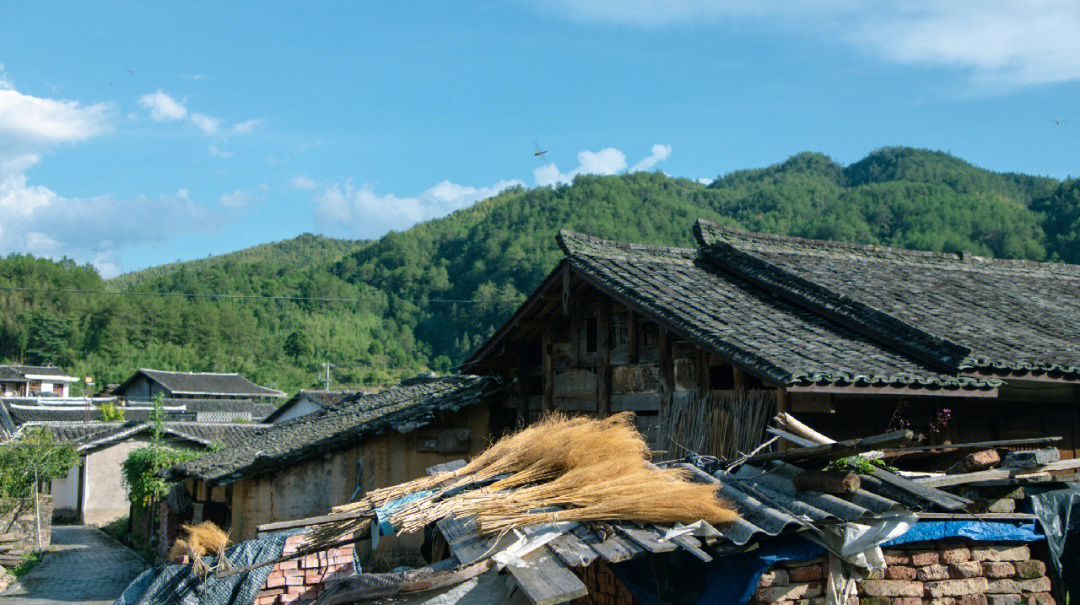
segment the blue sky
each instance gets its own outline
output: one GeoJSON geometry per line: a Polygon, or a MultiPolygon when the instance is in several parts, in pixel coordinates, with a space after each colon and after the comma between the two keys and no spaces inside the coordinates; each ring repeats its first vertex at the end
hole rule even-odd
{"type": "Polygon", "coordinates": [[[498,2],[3,3],[0,14],[0,253],[24,252],[94,263],[106,276],[174,260],[196,258],[311,232],[350,238],[369,238],[459,209],[514,183],[542,187],[582,172],[609,173],[646,169],[697,179],[778,162],[799,151],[821,151],[846,164],[881,146],[904,145],[944,150],[989,169],[1064,177],[1080,173],[1080,2],[846,2],[648,0],[519,2],[498,2]],[[550,153],[535,159],[534,142],[550,153]]]}

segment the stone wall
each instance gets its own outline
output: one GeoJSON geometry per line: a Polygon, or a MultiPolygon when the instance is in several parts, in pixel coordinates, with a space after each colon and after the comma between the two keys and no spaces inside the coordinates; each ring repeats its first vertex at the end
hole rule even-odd
{"type": "MultiPolygon", "coordinates": [[[[36,526],[33,501],[32,497],[24,499],[0,499],[0,535],[12,534],[15,539],[14,543],[9,545],[19,554],[32,552],[36,550],[36,543],[35,532],[36,526]]],[[[51,542],[51,533],[53,510],[53,498],[49,495],[40,495],[39,500],[41,527],[41,543],[43,548],[47,548],[51,542]]]]}
{"type": "MultiPolygon", "coordinates": [[[[345,546],[275,564],[263,587],[256,595],[254,605],[281,605],[288,604],[303,605],[311,602],[336,580],[354,574],[354,549],[350,546],[345,546]]],[[[295,535],[286,540],[283,555],[295,553],[302,545],[305,535],[295,535]]]]}
{"type": "MultiPolygon", "coordinates": [[[[1046,563],[1025,544],[952,541],[913,543],[885,550],[887,568],[873,572],[858,584],[858,596],[847,605],[1011,605],[1015,603],[1027,603],[1031,605],[1055,605],[1046,563]]],[[[784,562],[763,575],[751,602],[756,605],[823,605],[826,568],[824,557],[810,561],[784,562]]]]}

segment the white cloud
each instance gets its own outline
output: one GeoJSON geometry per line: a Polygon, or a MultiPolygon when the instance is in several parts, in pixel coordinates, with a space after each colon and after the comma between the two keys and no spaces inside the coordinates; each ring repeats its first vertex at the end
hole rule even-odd
{"type": "Polygon", "coordinates": [[[139,98],[139,105],[145,109],[149,110],[151,119],[155,121],[174,121],[183,119],[187,114],[187,110],[184,104],[159,89],[155,92],[146,94],[139,98]]]}
{"type": "Polygon", "coordinates": [[[249,134],[264,121],[260,119],[251,119],[235,124],[228,128],[224,128],[225,121],[221,118],[198,112],[189,112],[184,102],[178,100],[160,89],[155,92],[142,95],[139,99],[139,105],[150,112],[150,119],[160,122],[169,121],[177,121],[185,119],[205,135],[212,136],[231,134],[249,134]]]}
{"type": "Polygon", "coordinates": [[[194,74],[187,74],[183,76],[187,79],[197,81],[207,79],[210,77],[206,75],[201,73],[196,73],[194,74]]]}
{"type": "Polygon", "coordinates": [[[210,145],[208,151],[211,156],[226,159],[233,157],[234,153],[220,148],[215,145],[210,145]]]}
{"type": "Polygon", "coordinates": [[[505,180],[488,187],[477,188],[444,181],[413,197],[399,197],[393,194],[383,194],[375,192],[374,185],[366,183],[357,188],[351,181],[333,184],[314,196],[312,200],[316,219],[323,227],[335,235],[368,238],[380,236],[390,230],[404,229],[422,221],[440,217],[494,195],[510,187],[523,186],[521,181],[505,180]]]}
{"type": "Polygon", "coordinates": [[[250,192],[238,189],[232,192],[222,195],[218,202],[222,206],[228,208],[243,208],[249,206],[257,200],[250,192]]]}
{"type": "Polygon", "coordinates": [[[199,113],[191,113],[190,120],[204,135],[211,136],[218,134],[221,126],[222,120],[214,117],[199,113]]]}
{"type": "MultiPolygon", "coordinates": [[[[3,80],[0,90],[0,250],[57,258],[65,256],[91,262],[107,277],[120,272],[115,253],[116,242],[156,241],[165,238],[169,233],[212,228],[215,219],[205,208],[189,199],[185,190],[171,196],[118,199],[108,195],[83,198],[62,196],[44,185],[30,183],[27,173],[54,145],[83,141],[112,131],[113,107],[107,104],[84,105],[76,101],[36,97],[19,93],[9,81],[3,80]],[[168,225],[168,229],[148,229],[146,225],[168,225]]],[[[152,108],[170,110],[154,95],[149,95],[152,108]]]]}
{"type": "Polygon", "coordinates": [[[600,0],[585,2],[570,0],[532,0],[539,10],[549,12],[577,22],[625,25],[648,29],[668,27],[698,27],[736,21],[743,27],[748,20],[758,29],[809,35],[825,41],[838,40],[867,53],[898,64],[953,68],[964,72],[976,86],[996,90],[1008,90],[1026,86],[1080,80],[1080,2],[1057,0],[953,0],[946,2],[923,0],[900,0],[888,3],[827,0],[812,3],[787,0],[600,0]]]}
{"type": "Polygon", "coordinates": [[[236,134],[249,134],[254,131],[255,128],[262,124],[265,121],[261,119],[251,119],[231,126],[230,132],[236,134]]]}
{"type": "Polygon", "coordinates": [[[641,160],[629,169],[629,172],[645,171],[654,167],[657,163],[665,160],[670,156],[672,149],[670,145],[654,144],[651,148],[650,155],[641,160]]]}
{"type": "Polygon", "coordinates": [[[295,189],[311,191],[317,188],[317,184],[315,181],[304,175],[297,175],[290,180],[290,183],[295,189]]]}
{"type": "MultiPolygon", "coordinates": [[[[621,151],[614,148],[606,148],[596,152],[585,150],[578,153],[578,167],[566,173],[562,173],[554,162],[534,169],[534,178],[537,186],[548,186],[571,183],[577,175],[584,174],[613,175],[627,168],[626,155],[621,151]]],[[[672,148],[668,145],[656,144],[652,146],[650,155],[637,162],[629,171],[633,172],[650,169],[659,162],[668,159],[672,148]]]]}
{"type": "Polygon", "coordinates": [[[696,179],[696,182],[700,183],[700,184],[708,186],[714,182],[714,179],[710,178],[705,178],[704,177],[696,179]]]}

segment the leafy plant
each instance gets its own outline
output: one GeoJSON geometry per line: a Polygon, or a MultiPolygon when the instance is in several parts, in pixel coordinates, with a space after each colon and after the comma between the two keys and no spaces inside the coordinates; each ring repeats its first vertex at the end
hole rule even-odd
{"type": "Polygon", "coordinates": [[[128,498],[134,505],[150,508],[154,501],[165,496],[171,488],[172,483],[167,481],[159,474],[162,470],[198,457],[201,453],[197,451],[172,448],[163,444],[163,425],[165,414],[160,394],[153,401],[149,419],[151,424],[152,436],[149,446],[131,451],[122,465],[122,479],[128,490],[128,498]]]}
{"type": "Polygon", "coordinates": [[[831,461],[827,466],[827,470],[852,472],[862,475],[868,475],[872,474],[877,470],[882,470],[895,471],[898,470],[888,465],[881,459],[874,459],[857,456],[852,456],[831,461]]]}
{"type": "Polygon", "coordinates": [[[80,462],[80,458],[71,444],[59,444],[55,442],[51,431],[44,427],[31,427],[25,429],[19,438],[0,446],[0,498],[27,498],[33,495],[35,482],[42,482],[66,476],[72,467],[77,466],[80,462]]]}
{"type": "Polygon", "coordinates": [[[112,403],[104,403],[98,407],[99,415],[99,419],[103,422],[124,422],[125,420],[124,410],[112,403]]]}

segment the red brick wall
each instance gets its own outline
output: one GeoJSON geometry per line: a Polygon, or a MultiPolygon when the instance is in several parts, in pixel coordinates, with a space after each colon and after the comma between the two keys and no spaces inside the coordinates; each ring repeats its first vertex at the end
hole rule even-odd
{"type": "Polygon", "coordinates": [[[598,560],[586,568],[571,568],[581,579],[588,589],[589,594],[573,601],[574,605],[639,605],[639,603],[614,575],[604,561],[598,560]]]}
{"type": "MultiPolygon", "coordinates": [[[[254,605],[302,604],[311,602],[336,580],[354,574],[353,551],[352,546],[345,546],[287,561],[276,564],[263,587],[256,596],[254,605]]],[[[295,553],[304,541],[305,535],[297,535],[286,539],[283,555],[295,553]]]]}
{"type": "MultiPolygon", "coordinates": [[[[1031,605],[1055,605],[1045,563],[1027,544],[943,541],[931,543],[913,543],[885,550],[887,568],[873,572],[858,584],[858,598],[848,605],[1011,605],[1015,603],[1027,603],[1031,605]]],[[[824,558],[811,561],[784,562],[763,575],[751,603],[755,605],[823,605],[826,567],[824,558]]]]}

